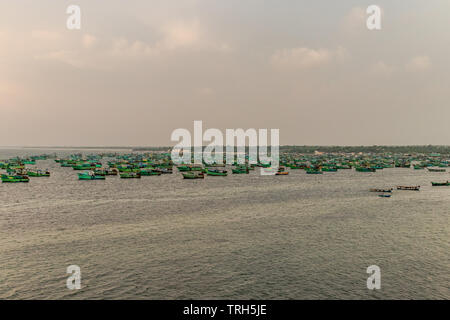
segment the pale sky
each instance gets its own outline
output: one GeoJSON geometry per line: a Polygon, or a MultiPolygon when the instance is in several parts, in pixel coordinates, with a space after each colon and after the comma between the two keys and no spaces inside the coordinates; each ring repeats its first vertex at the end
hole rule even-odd
{"type": "Polygon", "coordinates": [[[170,140],[172,130],[179,128],[193,129],[193,120],[203,120],[203,128],[256,128],[279,129],[281,145],[365,145],[450,144],[450,0],[373,1],[227,0],[107,0],[77,0],[65,1],[43,0],[0,0],[0,145],[53,146],[140,146],[175,145],[170,140]],[[366,27],[366,8],[373,3],[383,10],[381,31],[369,31],[366,27]],[[68,30],[66,9],[71,3],[81,6],[81,30],[68,30]]]}

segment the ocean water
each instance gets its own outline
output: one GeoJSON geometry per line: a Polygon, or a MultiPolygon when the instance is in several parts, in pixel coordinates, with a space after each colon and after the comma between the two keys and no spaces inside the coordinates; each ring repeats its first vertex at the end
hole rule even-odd
{"type": "MultiPolygon", "coordinates": [[[[29,184],[0,184],[0,299],[450,299],[450,187],[431,187],[430,182],[450,179],[449,173],[437,173],[399,168],[381,170],[375,173],[363,173],[347,170],[319,175],[306,175],[303,170],[291,170],[289,176],[260,176],[256,170],[248,175],[230,175],[226,177],[207,177],[203,180],[183,180],[179,173],[128,180],[108,176],[106,181],[78,181],[75,170],[62,168],[52,160],[38,162],[38,168],[49,168],[53,175],[49,178],[33,178],[29,184]],[[381,198],[367,190],[374,187],[391,187],[402,184],[422,186],[421,192],[394,191],[392,198],[381,198]],[[81,268],[81,290],[66,289],[66,267],[74,264],[81,268]],[[377,264],[381,269],[381,290],[368,290],[366,268],[377,264]]],[[[50,153],[55,150],[3,149],[0,153],[0,159],[18,155],[50,153]]],[[[56,150],[59,155],[75,151],[56,150]]]]}

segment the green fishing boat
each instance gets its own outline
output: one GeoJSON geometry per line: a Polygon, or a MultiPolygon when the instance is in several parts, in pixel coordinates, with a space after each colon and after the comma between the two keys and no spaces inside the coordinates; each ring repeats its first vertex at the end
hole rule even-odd
{"type": "Polygon", "coordinates": [[[141,169],[140,171],[140,175],[143,176],[152,176],[156,175],[158,176],[162,174],[160,171],[154,170],[145,169],[141,169]]]}
{"type": "Polygon", "coordinates": [[[46,170],[47,171],[39,170],[27,170],[26,173],[29,177],[50,177],[50,172],[46,170]]]}
{"type": "Polygon", "coordinates": [[[105,172],[107,176],[117,176],[119,172],[116,168],[109,168],[111,169],[106,169],[105,172]]]}
{"type": "Polygon", "coordinates": [[[450,186],[450,182],[448,181],[444,182],[431,182],[432,186],[450,186]]]}
{"type": "Polygon", "coordinates": [[[73,168],[75,170],[93,170],[97,167],[93,165],[74,165],[73,168]]]}
{"type": "Polygon", "coordinates": [[[24,175],[12,175],[2,174],[1,177],[2,182],[5,183],[17,183],[21,182],[25,183],[29,182],[29,177],[28,177],[24,175]]]}
{"type": "Polygon", "coordinates": [[[233,174],[249,174],[249,168],[247,167],[235,167],[237,168],[233,168],[232,171],[233,174]]]}
{"type": "Polygon", "coordinates": [[[105,176],[97,175],[96,176],[94,172],[86,172],[82,173],[78,173],[78,176],[79,180],[105,180],[105,176]]]}
{"type": "Polygon", "coordinates": [[[375,168],[367,167],[357,167],[354,169],[358,172],[376,172],[376,169],[375,168]]]}
{"type": "Polygon", "coordinates": [[[208,176],[227,176],[227,172],[226,170],[210,169],[206,169],[206,172],[208,176]]]}
{"type": "Polygon", "coordinates": [[[136,178],[140,179],[141,177],[141,176],[140,172],[123,172],[125,173],[120,173],[120,178],[127,179],[132,179],[136,178]]]}
{"type": "Polygon", "coordinates": [[[306,169],[306,174],[323,174],[323,172],[319,170],[313,169],[306,169]]]}
{"type": "Polygon", "coordinates": [[[191,172],[183,172],[182,174],[184,179],[204,179],[204,175],[203,172],[199,171],[195,171],[191,172]]]}

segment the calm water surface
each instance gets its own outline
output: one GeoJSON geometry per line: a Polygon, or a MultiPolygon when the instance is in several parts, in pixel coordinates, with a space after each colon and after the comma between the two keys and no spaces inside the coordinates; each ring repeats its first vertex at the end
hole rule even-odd
{"type": "MultiPolygon", "coordinates": [[[[37,162],[39,168],[49,168],[53,175],[49,178],[33,178],[29,184],[0,184],[0,298],[7,299],[322,299],[450,299],[450,187],[432,188],[429,181],[450,179],[449,173],[436,173],[401,168],[381,170],[375,173],[359,173],[347,170],[319,175],[306,175],[303,170],[292,170],[288,176],[260,176],[256,170],[249,175],[230,175],[226,177],[207,177],[203,180],[183,180],[180,174],[144,177],[137,181],[108,176],[106,181],[78,181],[75,170],[62,168],[52,160],[37,162]],[[373,187],[388,187],[401,184],[422,186],[421,192],[395,191],[391,199],[382,199],[366,190],[373,187]],[[81,266],[82,290],[71,291],[66,288],[66,267],[73,264],[81,266]],[[366,286],[366,267],[374,264],[380,266],[382,287],[380,291],[369,291],[366,286]]],[[[0,158],[48,153],[56,150],[2,149],[0,158]]],[[[59,155],[72,152],[57,150],[59,155]]]]}

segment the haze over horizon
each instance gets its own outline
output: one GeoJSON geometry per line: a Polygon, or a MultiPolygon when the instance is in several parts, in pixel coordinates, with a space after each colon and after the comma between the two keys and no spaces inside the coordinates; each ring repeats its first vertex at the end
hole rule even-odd
{"type": "Polygon", "coordinates": [[[174,129],[185,128],[193,131],[193,120],[202,120],[204,128],[280,129],[280,145],[366,145],[448,145],[450,110],[447,106],[450,86],[450,35],[448,20],[450,2],[444,0],[396,2],[383,0],[375,1],[264,1],[181,0],[174,3],[165,1],[111,0],[107,2],[78,0],[60,2],[23,0],[19,1],[0,1],[0,107],[2,118],[0,146],[174,146],[169,137],[174,129]],[[366,27],[366,7],[374,3],[383,9],[382,30],[370,32],[366,27]],[[82,13],[81,30],[68,30],[66,8],[71,4],[80,5],[82,13]]]}

